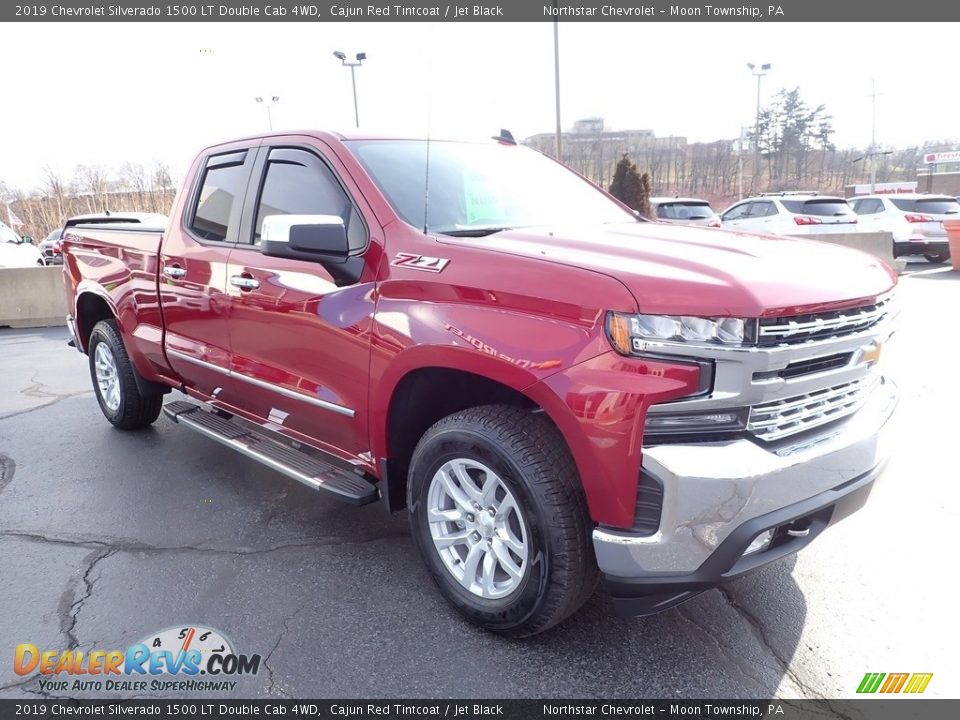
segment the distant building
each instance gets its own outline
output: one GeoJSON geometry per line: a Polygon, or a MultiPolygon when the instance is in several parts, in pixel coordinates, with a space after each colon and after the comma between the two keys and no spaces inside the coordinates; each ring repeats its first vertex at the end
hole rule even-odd
{"type": "Polygon", "coordinates": [[[960,196],[960,172],[925,172],[921,170],[917,175],[917,184],[919,192],[935,193],[956,196],[960,196]]]}
{"type": "MultiPolygon", "coordinates": [[[[687,137],[675,136],[657,137],[652,129],[611,130],[606,128],[604,119],[600,116],[575,120],[572,129],[561,132],[563,162],[604,186],[611,179],[614,166],[624,153],[637,156],[659,150],[674,151],[687,147],[687,137]]],[[[555,152],[556,133],[540,133],[524,139],[523,144],[552,156],[555,152]]]]}

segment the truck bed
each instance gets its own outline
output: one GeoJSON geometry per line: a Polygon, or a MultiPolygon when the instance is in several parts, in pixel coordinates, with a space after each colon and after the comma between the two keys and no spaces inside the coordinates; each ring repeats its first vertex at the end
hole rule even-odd
{"type": "MultiPolygon", "coordinates": [[[[66,225],[63,235],[64,279],[69,297],[85,303],[101,303],[113,313],[126,340],[135,344],[137,352],[131,353],[132,357],[139,359],[138,370],[147,377],[169,372],[163,353],[163,329],[158,282],[159,250],[165,228],[148,227],[135,223],[109,223],[66,225]],[[152,367],[139,365],[147,361],[152,367]]],[[[71,316],[79,320],[90,315],[70,307],[71,316]]],[[[92,327],[77,327],[81,338],[88,335],[92,327]]]]}

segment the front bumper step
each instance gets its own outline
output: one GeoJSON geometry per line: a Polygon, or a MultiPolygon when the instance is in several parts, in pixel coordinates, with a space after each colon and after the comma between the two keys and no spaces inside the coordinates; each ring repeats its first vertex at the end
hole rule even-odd
{"type": "Polygon", "coordinates": [[[622,617],[648,616],[667,610],[709,589],[733,580],[804,548],[828,527],[860,509],[866,502],[876,479],[884,470],[886,461],[864,474],[805,500],[748,520],[735,529],[695,572],[653,575],[627,578],[605,575],[605,586],[613,601],[615,613],[622,617]],[[758,535],[768,530],[774,532],[773,541],[767,549],[750,554],[744,552],[758,535]]]}
{"type": "Polygon", "coordinates": [[[356,473],[343,469],[246,426],[236,421],[189,402],[175,401],[164,405],[163,410],[166,415],[175,421],[312,488],[354,505],[365,505],[380,499],[377,487],[356,473]]]}

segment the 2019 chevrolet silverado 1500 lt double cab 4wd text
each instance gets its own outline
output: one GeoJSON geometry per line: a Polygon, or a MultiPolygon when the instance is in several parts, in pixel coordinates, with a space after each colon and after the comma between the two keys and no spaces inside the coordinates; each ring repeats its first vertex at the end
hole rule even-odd
{"type": "Polygon", "coordinates": [[[640,615],[659,611],[803,547],[830,524],[862,506],[885,461],[883,431],[895,404],[894,388],[876,364],[893,326],[895,275],[869,255],[824,244],[646,222],[581,177],[542,155],[508,142],[470,143],[347,137],[321,131],[247,138],[204,150],[190,169],[165,228],[92,224],[66,228],[63,241],[71,334],[88,359],[97,398],[106,419],[122,430],[147,426],[163,412],[177,422],[333,497],[360,505],[380,499],[391,510],[408,509],[414,542],[443,596],[472,622],[515,637],[540,632],[574,613],[603,580],[620,613],[640,615]],[[188,398],[162,403],[171,387],[188,398]]]}

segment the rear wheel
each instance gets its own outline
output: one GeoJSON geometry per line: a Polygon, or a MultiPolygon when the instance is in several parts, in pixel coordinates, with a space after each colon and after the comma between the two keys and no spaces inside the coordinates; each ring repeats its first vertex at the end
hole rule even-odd
{"type": "Polygon", "coordinates": [[[485,406],[458,412],[436,423],[424,434],[412,457],[408,487],[408,501],[413,538],[432,576],[447,601],[470,621],[486,629],[513,636],[530,636],[557,624],[580,608],[596,587],[598,574],[590,540],[590,522],[579,477],[563,438],[545,416],[512,406],[485,406]]]}
{"type": "Polygon", "coordinates": [[[947,262],[950,258],[950,252],[941,252],[939,253],[932,253],[925,256],[927,261],[931,263],[943,263],[947,262]]]}
{"type": "Polygon", "coordinates": [[[98,402],[103,413],[109,422],[119,429],[130,430],[146,427],[157,419],[162,408],[163,395],[141,395],[137,385],[133,366],[126,352],[114,320],[105,320],[96,324],[91,334],[88,347],[90,371],[98,402]]]}

